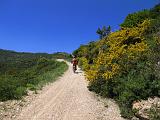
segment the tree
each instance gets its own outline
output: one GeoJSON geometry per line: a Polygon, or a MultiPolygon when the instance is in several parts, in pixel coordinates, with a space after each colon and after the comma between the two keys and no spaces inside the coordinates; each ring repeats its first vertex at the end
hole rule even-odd
{"type": "Polygon", "coordinates": [[[107,36],[111,33],[111,27],[109,25],[106,29],[106,26],[103,26],[102,29],[98,28],[99,29],[95,32],[98,34],[99,34],[100,39],[102,39],[107,36]]]}
{"type": "Polygon", "coordinates": [[[102,39],[102,35],[103,33],[101,29],[99,27],[97,31],[95,32],[98,34],[99,34],[100,39],[102,39]]]}

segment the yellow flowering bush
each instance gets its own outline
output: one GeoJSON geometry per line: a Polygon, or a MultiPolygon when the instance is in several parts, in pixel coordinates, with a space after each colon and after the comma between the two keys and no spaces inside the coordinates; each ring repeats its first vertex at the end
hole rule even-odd
{"type": "Polygon", "coordinates": [[[99,44],[102,45],[102,43],[107,45],[105,46],[109,46],[107,50],[103,51],[100,51],[97,58],[94,60],[94,64],[92,65],[90,65],[90,69],[86,71],[86,75],[88,80],[92,81],[100,77],[104,78],[104,79],[108,80],[112,78],[116,75],[123,71],[121,70],[124,69],[124,65],[122,64],[118,64],[125,60],[130,61],[134,61],[138,59],[140,54],[141,54],[148,51],[148,47],[144,37],[142,35],[144,31],[149,27],[147,27],[149,24],[149,20],[147,20],[137,27],[133,28],[128,28],[112,33],[106,38],[103,40],[101,40],[99,44]]]}
{"type": "Polygon", "coordinates": [[[142,99],[146,99],[151,96],[160,96],[160,78],[159,65],[157,64],[160,60],[159,53],[160,55],[160,47],[159,49],[160,41],[160,16],[159,12],[160,8],[160,4],[151,10],[146,11],[138,12],[132,15],[132,14],[128,15],[127,19],[121,25],[121,29],[115,32],[110,33],[110,34],[102,39],[95,42],[90,43],[85,46],[85,53],[81,46],[76,53],[80,58],[85,57],[83,68],[84,67],[86,77],[89,81],[89,87],[88,85],[89,90],[93,91],[105,97],[105,96],[113,98],[118,102],[121,111],[121,115],[130,119],[133,114],[132,105],[133,101],[142,99]]]}

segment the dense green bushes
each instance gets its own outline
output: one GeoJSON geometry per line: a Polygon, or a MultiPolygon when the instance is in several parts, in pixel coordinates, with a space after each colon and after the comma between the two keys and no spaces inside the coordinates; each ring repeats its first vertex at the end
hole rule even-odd
{"type": "Polygon", "coordinates": [[[110,80],[104,80],[103,78],[96,80],[89,85],[89,89],[96,92],[104,97],[109,97],[113,98],[117,101],[120,106],[122,116],[125,117],[129,118],[130,117],[133,115],[132,108],[131,110],[133,101],[134,101],[142,99],[146,99],[149,97],[156,96],[160,96],[160,81],[158,77],[156,77],[154,71],[144,63],[137,63],[136,68],[132,68],[131,70],[127,71],[128,73],[126,74],[122,74],[110,80]]]}
{"type": "Polygon", "coordinates": [[[95,91],[97,93],[105,97],[110,97],[116,100],[120,107],[121,113],[123,117],[131,118],[134,114],[134,111],[132,109],[132,105],[133,101],[136,101],[142,99],[146,99],[153,96],[160,96],[160,65],[158,64],[160,60],[159,56],[160,52],[159,45],[160,47],[160,5],[156,5],[154,9],[141,11],[133,14],[129,15],[121,26],[122,28],[121,30],[111,33],[110,35],[103,39],[92,43],[92,47],[90,44],[82,46],[73,53],[79,56],[81,66],[85,71],[86,77],[89,81],[89,87],[88,85],[89,90],[95,91]]]}
{"type": "Polygon", "coordinates": [[[4,53],[3,56],[5,56],[5,59],[7,62],[1,59],[0,66],[0,101],[8,100],[13,99],[18,99],[22,98],[22,96],[27,94],[27,90],[29,89],[31,90],[35,90],[39,89],[44,85],[47,83],[52,81],[63,73],[67,68],[67,67],[66,63],[62,62],[58,62],[54,60],[48,54],[48,57],[44,56],[45,57],[35,55],[30,53],[31,58],[27,53],[27,58],[23,56],[24,54],[23,52],[23,55],[19,53],[15,53],[14,54],[14,56],[17,56],[17,54],[22,57],[17,58],[15,57],[13,57],[13,54],[11,55],[6,54],[9,52],[2,53],[4,53]]]}
{"type": "Polygon", "coordinates": [[[122,29],[127,27],[130,28],[138,26],[138,24],[144,23],[143,22],[144,20],[149,19],[158,19],[156,18],[160,16],[160,4],[159,4],[157,5],[153,8],[149,10],[145,10],[136,12],[128,15],[122,24],[120,25],[122,29]]]}
{"type": "Polygon", "coordinates": [[[6,100],[16,98],[20,98],[21,96],[26,94],[26,88],[24,87],[22,88],[21,86],[19,82],[19,80],[17,80],[14,78],[10,76],[6,76],[8,77],[1,78],[0,81],[0,100],[6,100]],[[21,88],[24,90],[20,90],[21,88]]]}

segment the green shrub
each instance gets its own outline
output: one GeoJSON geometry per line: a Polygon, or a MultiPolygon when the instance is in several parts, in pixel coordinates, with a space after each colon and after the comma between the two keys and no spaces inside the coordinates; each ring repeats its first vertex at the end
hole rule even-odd
{"type": "Polygon", "coordinates": [[[22,96],[27,95],[26,87],[20,87],[16,88],[16,89],[14,93],[14,98],[19,99],[23,98],[22,97],[22,96]]]}
{"type": "Polygon", "coordinates": [[[131,14],[129,14],[121,25],[121,29],[115,32],[112,32],[108,37],[90,44],[90,43],[86,45],[82,45],[72,53],[77,54],[80,60],[80,64],[85,72],[86,77],[89,81],[89,87],[88,85],[89,90],[93,91],[105,97],[110,97],[116,100],[120,107],[121,115],[128,118],[132,117],[134,113],[132,110],[132,105],[133,101],[142,99],[146,99],[153,96],[160,96],[160,65],[158,64],[160,60],[160,25],[160,4],[151,9],[141,11],[131,14]]]}
{"type": "Polygon", "coordinates": [[[34,91],[38,88],[34,85],[29,83],[25,86],[30,90],[34,91]]]}
{"type": "MultiPolygon", "coordinates": [[[[27,94],[27,89],[37,91],[35,90],[39,89],[45,85],[45,84],[54,80],[59,76],[65,71],[68,69],[67,64],[64,62],[57,62],[57,61],[45,58],[39,58],[41,59],[37,59],[36,64],[32,65],[34,66],[29,66],[26,68],[25,69],[21,66],[20,70],[18,70],[20,64],[12,62],[13,66],[11,68],[10,64],[5,72],[6,73],[0,74],[0,101],[2,101],[14,99],[21,99],[22,97],[23,96],[27,94]],[[17,68],[13,70],[12,68],[17,68]],[[11,71],[12,69],[12,75],[10,71],[11,71]]],[[[4,63],[7,65],[8,65],[8,63],[4,63]]],[[[30,62],[32,63],[31,60],[30,62]]]]}
{"type": "Polygon", "coordinates": [[[10,76],[9,76],[2,78],[0,81],[0,100],[5,101],[3,100],[14,99],[16,98],[15,95],[15,91],[19,85],[19,82],[10,76]]]}
{"type": "Polygon", "coordinates": [[[134,27],[141,23],[146,19],[149,19],[150,17],[150,11],[148,10],[144,10],[142,11],[141,11],[134,13],[128,15],[125,20],[121,25],[121,27],[130,27],[128,28],[133,27],[134,27]]]}

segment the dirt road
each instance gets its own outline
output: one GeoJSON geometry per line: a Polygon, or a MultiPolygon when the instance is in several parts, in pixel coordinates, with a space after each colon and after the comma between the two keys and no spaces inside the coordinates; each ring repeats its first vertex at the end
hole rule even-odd
{"type": "Polygon", "coordinates": [[[87,89],[87,82],[84,77],[83,73],[79,69],[77,74],[74,74],[72,70],[71,64],[67,63],[69,64],[69,68],[66,72],[60,79],[53,83],[43,89],[41,93],[37,95],[36,99],[29,104],[29,106],[25,107],[20,114],[16,119],[17,120],[122,120],[124,119],[120,117],[119,110],[118,106],[111,100],[105,100],[105,102],[98,97],[87,89]]]}

